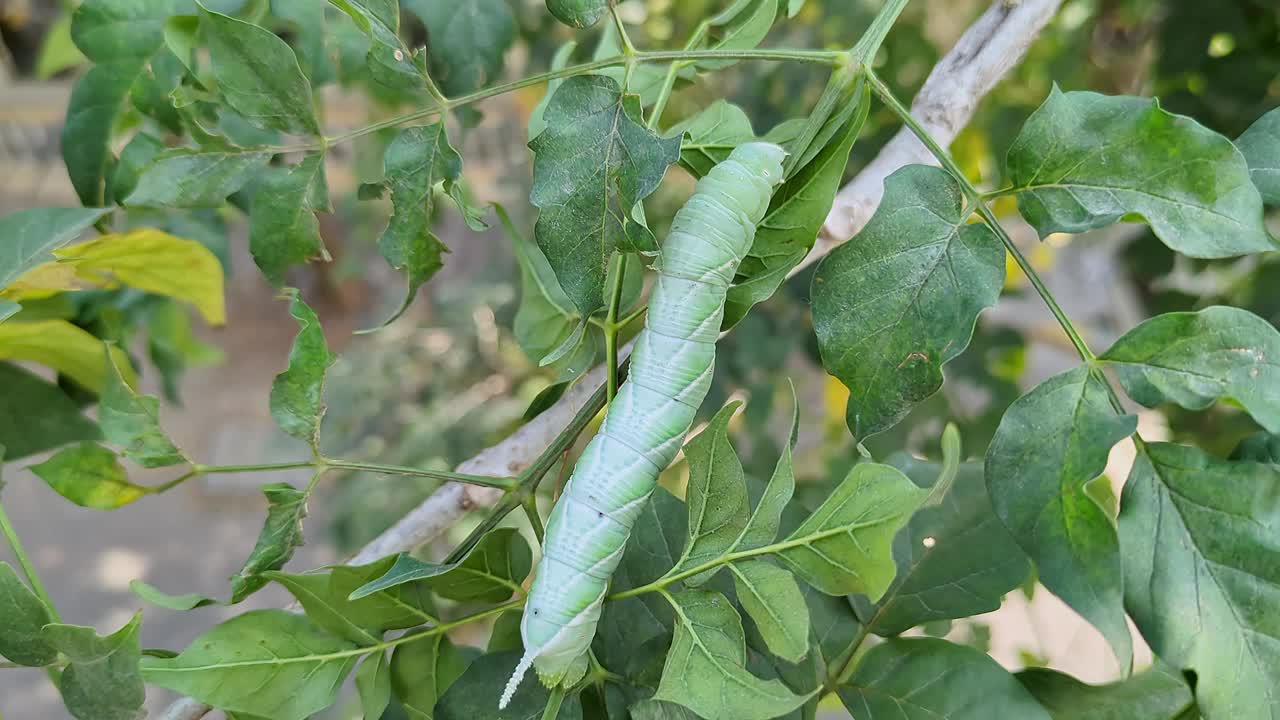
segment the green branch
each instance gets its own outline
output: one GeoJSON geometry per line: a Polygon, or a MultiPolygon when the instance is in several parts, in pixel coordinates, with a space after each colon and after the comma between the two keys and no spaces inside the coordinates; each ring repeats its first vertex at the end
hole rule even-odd
{"type": "Polygon", "coordinates": [[[609,292],[609,303],[605,320],[602,326],[604,338],[606,358],[606,402],[611,403],[616,395],[618,384],[618,336],[621,325],[618,320],[623,293],[626,267],[626,256],[622,253],[616,253],[612,261],[612,282],[609,292]]]}

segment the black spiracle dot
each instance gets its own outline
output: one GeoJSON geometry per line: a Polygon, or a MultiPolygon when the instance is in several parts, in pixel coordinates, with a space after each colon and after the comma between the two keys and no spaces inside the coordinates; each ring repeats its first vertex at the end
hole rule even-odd
{"type": "Polygon", "coordinates": [[[539,615],[539,609],[535,608],[532,610],[532,614],[536,616],[539,615]]]}

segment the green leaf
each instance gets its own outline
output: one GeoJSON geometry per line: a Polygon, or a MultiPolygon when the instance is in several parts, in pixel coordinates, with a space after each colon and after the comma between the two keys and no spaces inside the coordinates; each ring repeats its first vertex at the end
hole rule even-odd
{"type": "Polygon", "coordinates": [[[124,201],[135,189],[142,170],[151,163],[166,149],[163,141],[147,132],[138,132],[121,150],[108,184],[106,200],[110,203],[124,201]]]}
{"type": "Polygon", "coordinates": [[[1240,404],[1269,432],[1280,433],[1280,333],[1268,322],[1245,310],[1224,306],[1215,306],[1196,312],[1167,313],[1145,321],[1119,339],[1099,358],[1114,366],[1121,384],[1133,399],[1150,408],[1169,401],[1191,410],[1203,410],[1219,399],[1230,399],[1240,404]]]}
{"type": "Polygon", "coordinates": [[[231,579],[231,603],[237,603],[255,592],[268,582],[262,573],[283,567],[292,556],[294,552],[304,541],[302,520],[306,515],[307,493],[284,483],[274,483],[263,486],[262,490],[269,504],[267,516],[254,547],[243,566],[231,579]]]}
{"type": "Polygon", "coordinates": [[[327,572],[292,574],[274,571],[262,573],[263,577],[280,583],[299,601],[310,619],[325,630],[361,644],[376,644],[386,630],[402,629],[438,622],[430,594],[429,583],[421,582],[404,584],[352,600],[348,597],[364,584],[385,574],[395,560],[389,557],[368,565],[356,567],[338,566],[327,572]]]}
{"type": "Polygon", "coordinates": [[[827,500],[782,543],[778,553],[801,578],[822,592],[833,595],[864,593],[875,602],[887,590],[896,573],[891,551],[892,540],[928,495],[897,469],[886,465],[864,463],[855,466],[827,500]]]}
{"type": "Polygon", "coordinates": [[[0,270],[0,290],[4,289],[25,273],[39,265],[53,260],[52,251],[78,238],[82,233],[110,211],[106,209],[37,208],[17,212],[0,218],[0,270]]]}
{"type": "Polygon", "coordinates": [[[0,656],[20,665],[35,667],[50,665],[57,659],[58,650],[42,636],[41,628],[54,622],[50,609],[29,589],[21,581],[11,565],[0,561],[0,656]]]}
{"type": "Polygon", "coordinates": [[[549,361],[557,375],[557,382],[572,380],[588,370],[593,364],[598,349],[597,334],[586,332],[588,326],[561,287],[540,248],[516,228],[504,208],[495,204],[495,210],[515,250],[515,255],[521,271],[521,299],[513,323],[513,334],[528,357],[541,364],[549,361]]]}
{"type": "Polygon", "coordinates": [[[1238,138],[1236,145],[1244,156],[1249,167],[1251,179],[1266,203],[1273,205],[1280,205],[1280,107],[1265,114],[1238,138]]]}
{"type": "MultiPolygon", "coordinates": [[[[711,19],[711,36],[710,49],[724,51],[742,51],[755,49],[768,33],[778,13],[778,0],[736,0],[730,6],[711,19]]],[[[720,70],[735,64],[737,60],[700,60],[696,65],[705,70],[720,70]]]]}
{"type": "Polygon", "coordinates": [[[552,15],[562,22],[572,27],[585,28],[594,25],[607,11],[608,7],[607,0],[547,0],[546,4],[552,15]]]}
{"type": "MultiPolygon", "coordinates": [[[[434,720],[471,720],[482,718],[489,720],[540,720],[548,701],[549,691],[538,682],[522,682],[509,705],[503,710],[497,709],[498,695],[495,691],[503,686],[519,659],[519,653],[507,652],[480,656],[466,668],[443,692],[435,706],[434,720]]],[[[582,720],[583,714],[578,695],[566,697],[558,715],[559,720],[582,720]]],[[[433,720],[429,710],[424,714],[410,716],[410,720],[433,720]]]]}
{"type": "Polygon", "coordinates": [[[270,406],[272,417],[280,428],[288,434],[311,444],[313,448],[318,448],[320,424],[325,411],[324,398],[324,382],[327,369],[336,358],[328,349],[322,328],[313,310],[305,304],[296,290],[291,293],[290,313],[301,326],[290,352],[287,368],[274,378],[270,395],[270,406]]]}
{"type": "Polygon", "coordinates": [[[943,384],[942,366],[967,349],[979,312],[995,304],[1005,279],[1005,250],[986,224],[966,224],[966,204],[958,182],[940,168],[916,165],[894,172],[885,182],[885,197],[867,225],[854,239],[836,248],[818,267],[812,286],[813,319],[824,367],[851,390],[845,420],[857,441],[893,427],[918,403],[935,394],[943,384]]]}
{"type": "Polygon", "coordinates": [[[114,452],[93,442],[85,442],[78,445],[63,449],[46,461],[30,467],[31,471],[43,480],[56,492],[77,505],[93,509],[112,510],[133,502],[149,493],[150,489],[129,482],[125,471],[114,452]]]}
{"type": "Polygon", "coordinates": [[[1276,652],[1280,634],[1275,611],[1280,601],[1280,469],[1274,465],[1220,460],[1194,448],[1154,442],[1139,453],[1124,489],[1118,525],[1124,552],[1125,606],[1144,637],[1159,657],[1176,668],[1194,670],[1197,678],[1194,695],[1206,719],[1267,720],[1280,716],[1280,653],[1276,652]]]}
{"type": "Polygon", "coordinates": [[[831,596],[806,586],[803,591],[810,619],[812,649],[825,675],[833,675],[841,670],[835,663],[844,660],[843,654],[860,634],[862,626],[848,599],[843,596],[831,596]]]}
{"type": "Polygon", "coordinates": [[[132,593],[141,599],[151,604],[171,610],[183,612],[211,605],[218,604],[218,600],[195,593],[189,593],[178,595],[173,595],[166,593],[139,579],[130,580],[129,588],[132,593]]]}
{"type": "Polygon", "coordinates": [[[193,208],[204,207],[219,208],[228,196],[234,193],[265,169],[272,156],[272,152],[264,149],[252,149],[227,146],[208,149],[176,148],[163,152],[152,162],[143,168],[133,190],[123,202],[128,206],[193,208]]]}
{"type": "Polygon", "coordinates": [[[869,89],[859,86],[845,106],[847,115],[841,115],[833,124],[836,129],[821,145],[816,146],[810,160],[796,168],[775,191],[764,219],[757,228],[753,244],[738,270],[734,285],[729,289],[722,329],[728,329],[738,323],[755,304],[772,296],[781,285],[789,271],[801,262],[813,246],[840,187],[853,144],[862,128],[870,108],[869,89]]]}
{"type": "Polygon", "coordinates": [[[1132,642],[1124,616],[1120,550],[1113,524],[1104,511],[1085,492],[1085,484],[1102,474],[1111,447],[1136,431],[1136,416],[1119,416],[1111,406],[1105,385],[1084,366],[1050,378],[1013,403],[1004,415],[986,454],[985,472],[989,496],[998,517],[1035,563],[1042,583],[1097,628],[1109,642],[1123,669],[1132,664],[1132,642]]]}
{"type": "Polygon", "coordinates": [[[1235,460],[1243,460],[1280,465],[1280,435],[1274,435],[1264,432],[1258,432],[1243,439],[1231,454],[1230,459],[1235,460]]]}
{"type": "Polygon", "coordinates": [[[738,599],[762,636],[770,652],[789,662],[799,662],[808,650],[810,618],[802,591],[791,573],[762,560],[747,560],[730,566],[738,599]]]}
{"type": "MultiPolygon", "coordinates": [[[[392,688],[410,720],[432,720],[437,702],[457,679],[462,676],[468,665],[467,659],[455,648],[446,635],[436,634],[417,641],[397,646],[393,652],[390,668],[392,688]]],[[[497,707],[491,691],[487,696],[492,702],[491,711],[497,707]]],[[[487,717],[489,712],[477,716],[487,717]]]]}
{"type": "Polygon", "coordinates": [[[1190,689],[1180,675],[1160,663],[1127,679],[1100,686],[1085,684],[1068,675],[1045,668],[1031,668],[1018,673],[1015,677],[1049,713],[1054,720],[1180,720],[1187,709],[1194,707],[1194,699],[1190,689]]]}
{"type": "Polygon", "coordinates": [[[310,84],[303,74],[293,51],[285,41],[263,28],[210,10],[202,5],[200,9],[202,31],[209,50],[211,70],[220,94],[230,106],[252,124],[263,129],[316,136],[322,134],[315,115],[310,84]]]}
{"type": "MultiPolygon", "coordinates": [[[[531,141],[545,129],[546,125],[544,117],[545,110],[551,98],[564,80],[563,78],[555,78],[547,82],[547,88],[538,103],[530,113],[527,130],[527,138],[531,141]]],[[[560,46],[552,58],[549,69],[553,71],[562,70],[568,63],[577,47],[577,42],[569,41],[560,46]]]]}
{"type": "Polygon", "coordinates": [[[278,286],[283,283],[285,271],[294,266],[319,258],[327,262],[330,258],[319,231],[319,226],[313,211],[324,210],[327,205],[327,190],[324,173],[324,154],[315,153],[306,156],[299,164],[267,174],[258,187],[251,205],[249,247],[256,263],[270,282],[278,286]],[[312,203],[312,195],[324,195],[324,202],[317,206],[312,203]]]}
{"type": "Polygon", "coordinates": [[[423,70],[413,61],[413,55],[399,37],[400,12],[398,0],[330,0],[330,4],[347,14],[361,31],[371,39],[372,45],[368,52],[366,62],[372,76],[377,82],[392,88],[402,88],[423,85],[425,80],[423,70]]]}
{"type": "Polygon", "coordinates": [[[443,121],[428,125],[405,128],[386,149],[383,162],[386,180],[391,190],[394,213],[378,242],[380,252],[391,266],[406,273],[408,286],[405,301],[396,313],[383,324],[389,324],[399,317],[413,300],[420,286],[442,267],[442,254],[448,251],[431,229],[435,185],[443,182],[447,190],[461,178],[461,158],[449,143],[443,121]]]}
{"type": "Polygon", "coordinates": [[[786,714],[803,704],[807,697],[795,694],[777,679],[764,680],[750,673],[745,667],[747,659],[744,633],[739,616],[727,599],[719,593],[706,590],[686,590],[667,597],[677,615],[675,635],[655,699],[679,704],[710,720],[763,720],[786,714]]]}
{"type": "Polygon", "coordinates": [[[631,209],[656,189],[669,166],[679,159],[680,138],[660,138],[645,127],[637,96],[623,94],[614,80],[602,76],[586,75],[566,79],[551,99],[544,115],[547,128],[529,143],[535,154],[534,183],[529,200],[541,210],[535,229],[536,239],[569,298],[585,317],[602,306],[607,261],[617,247],[627,245],[626,227],[631,209]]]}
{"type": "Polygon", "coordinates": [[[838,694],[846,709],[861,720],[896,720],[900,718],[927,718],[931,720],[988,720],[994,718],[1016,718],[1020,720],[1050,720],[1049,716],[1015,678],[988,656],[974,649],[931,638],[890,640],[871,649],[860,661],[856,672],[847,684],[840,687],[838,694]]]}
{"type": "Polygon", "coordinates": [[[142,69],[142,60],[126,59],[95,65],[76,82],[69,100],[60,140],[62,154],[69,178],[82,203],[88,206],[102,206],[105,201],[106,178],[110,164],[114,160],[110,148],[113,128],[142,69]]]}
{"type": "MultiPolygon", "coordinates": [[[[875,635],[892,636],[928,622],[969,617],[998,609],[1005,594],[1022,584],[1031,570],[1028,559],[993,512],[980,463],[965,463],[939,505],[920,509],[894,541],[893,550],[898,574],[878,605],[856,597],[854,603],[859,615],[875,635]]],[[[941,466],[915,459],[903,452],[890,457],[889,463],[906,473],[915,483],[922,486],[938,477],[941,466]]]]}
{"type": "MultiPolygon", "coordinates": [[[[681,558],[671,570],[671,574],[699,566],[723,556],[732,550],[747,524],[750,510],[742,465],[728,438],[728,424],[742,403],[734,402],[725,406],[715,415],[702,432],[686,444],[684,451],[689,467],[689,477],[686,498],[688,513],[688,540],[681,558]]],[[[715,574],[717,568],[688,578],[684,582],[691,587],[703,584],[715,574]]]]}
{"type": "Polygon", "coordinates": [[[303,720],[331,705],[341,684],[356,663],[361,653],[352,643],[322,631],[304,616],[274,609],[247,612],[218,625],[200,636],[175,658],[144,658],[142,662],[143,675],[147,682],[190,696],[202,702],[228,711],[250,713],[278,720],[303,720]]]}
{"type": "Polygon", "coordinates": [[[59,73],[82,65],[86,59],[75,45],[70,34],[71,22],[71,14],[65,9],[48,28],[41,44],[34,71],[35,78],[45,82],[59,73]]]}
{"type": "Polygon", "coordinates": [[[461,3],[450,0],[405,0],[405,7],[419,16],[426,27],[430,40],[427,46],[430,72],[440,89],[449,96],[467,94],[488,84],[501,72],[504,54],[515,38],[515,19],[506,0],[477,0],[461,3]]]}
{"type": "Polygon", "coordinates": [[[141,653],[138,637],[141,620],[140,612],[125,626],[109,636],[101,637],[90,627],[60,624],[47,624],[41,632],[44,640],[66,656],[70,662],[62,672],[57,684],[64,703],[71,715],[78,720],[135,720],[144,714],[145,688],[139,668],[141,653]]]}
{"type": "Polygon", "coordinates": [[[478,545],[460,562],[452,564],[438,564],[421,561],[408,554],[397,555],[395,562],[385,573],[361,586],[350,594],[353,601],[407,583],[428,580],[431,590],[443,597],[458,601],[501,602],[510,598],[512,594],[521,590],[520,585],[532,569],[532,554],[528,544],[515,528],[499,528],[485,535],[478,545]]]}
{"type": "Polygon", "coordinates": [[[128,58],[141,59],[149,57],[163,42],[163,31],[166,18],[180,11],[187,4],[182,0],[86,0],[75,9],[70,30],[75,45],[94,63],[104,63],[128,58]]]}
{"type": "Polygon", "coordinates": [[[698,113],[675,125],[668,131],[667,135],[683,138],[680,160],[681,164],[697,177],[705,176],[714,165],[724,160],[737,145],[751,141],[755,138],[750,119],[740,107],[720,98],[698,113]]]}
{"type": "Polygon", "coordinates": [[[159,425],[159,400],[155,396],[138,394],[125,382],[110,352],[104,352],[109,370],[107,384],[100,398],[99,419],[103,434],[108,442],[121,446],[123,455],[147,468],[157,468],[188,462],[184,454],[168,437],[159,425]]]}
{"type": "Polygon", "coordinates": [[[14,460],[74,442],[98,440],[102,435],[96,423],[85,417],[78,406],[56,385],[16,365],[0,362],[0,386],[5,389],[0,395],[0,446],[5,446],[7,459],[14,460]]]}
{"type": "Polygon", "coordinates": [[[365,719],[377,720],[382,717],[384,712],[390,703],[392,690],[390,666],[385,653],[380,651],[369,655],[356,671],[356,685],[365,719]]]}
{"type": "Polygon", "coordinates": [[[1019,210],[1043,237],[1055,232],[1079,233],[1132,218],[1144,221],[1167,246],[1190,257],[1217,258],[1277,249],[1262,224],[1262,200],[1251,180],[1245,159],[1230,141],[1190,119],[1163,111],[1154,99],[1124,96],[1110,97],[1090,92],[1061,92],[1055,87],[1046,101],[1032,114],[1010,148],[1007,161],[1010,181],[1019,193],[1019,210]]]}

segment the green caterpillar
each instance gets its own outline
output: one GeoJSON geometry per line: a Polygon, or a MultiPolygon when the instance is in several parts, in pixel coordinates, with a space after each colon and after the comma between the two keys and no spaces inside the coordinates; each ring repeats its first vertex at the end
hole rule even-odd
{"type": "Polygon", "coordinates": [[[611,577],[622,556],[633,525],[654,488],[658,474],[673,461],[711,384],[715,352],[727,291],[769,205],[774,186],[782,183],[785,151],[775,144],[756,142],[741,145],[699,181],[692,196],[676,215],[663,250],[645,324],[633,351],[628,379],[619,389],[600,430],[586,448],[548,522],[541,561],[524,612],[521,628],[525,651],[499,703],[505,708],[531,664],[547,685],[572,684],[586,672],[587,656],[611,577]]]}

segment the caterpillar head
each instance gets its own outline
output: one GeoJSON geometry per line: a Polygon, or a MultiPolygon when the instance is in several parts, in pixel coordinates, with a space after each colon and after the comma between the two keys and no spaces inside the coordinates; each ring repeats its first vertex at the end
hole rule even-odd
{"type": "Polygon", "coordinates": [[[788,154],[781,146],[768,142],[749,142],[737,146],[730,155],[729,159],[735,160],[750,168],[757,170],[764,179],[772,186],[780,185],[784,181],[783,162],[788,154]]]}

